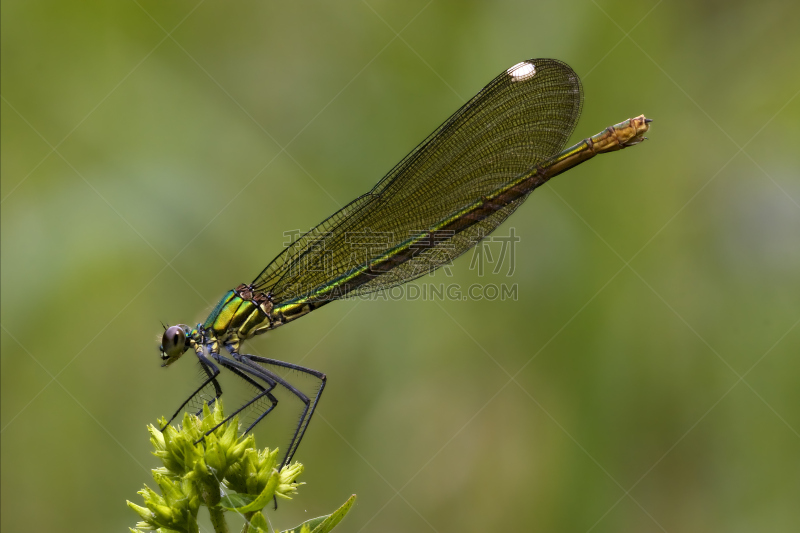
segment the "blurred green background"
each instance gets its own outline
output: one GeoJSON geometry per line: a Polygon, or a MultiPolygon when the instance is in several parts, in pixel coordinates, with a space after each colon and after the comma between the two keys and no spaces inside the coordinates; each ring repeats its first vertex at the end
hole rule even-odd
{"type": "MultiPolygon", "coordinates": [[[[360,497],[341,532],[465,531],[796,531],[800,529],[800,295],[800,37],[800,4],[794,2],[512,1],[158,2],[151,0],[79,3],[2,1],[2,531],[124,531],[138,519],[126,506],[159,463],[150,453],[145,425],[172,411],[196,376],[189,357],[167,370],[161,369],[156,348],[160,322],[200,322],[222,293],[255,276],[282,247],[284,231],[309,228],[370,187],[414,146],[499,72],[528,57],[554,57],[569,63],[583,79],[586,104],[574,141],[641,112],[655,119],[646,144],[593,160],[540,189],[497,232],[519,235],[514,276],[471,271],[466,256],[455,263],[452,275],[419,282],[518,284],[518,301],[344,301],[248,344],[256,352],[323,370],[330,379],[320,409],[296,457],[308,467],[301,493],[270,516],[280,528],[332,510],[354,492],[360,497]]],[[[260,445],[283,445],[285,440],[260,431],[260,445]]]]}

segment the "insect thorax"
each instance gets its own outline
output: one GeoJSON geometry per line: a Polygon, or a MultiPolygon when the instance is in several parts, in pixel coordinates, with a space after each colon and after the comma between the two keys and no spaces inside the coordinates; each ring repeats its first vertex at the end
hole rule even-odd
{"type": "Polygon", "coordinates": [[[268,295],[262,292],[254,290],[252,286],[242,284],[225,294],[209,315],[202,327],[207,337],[211,337],[206,341],[217,340],[224,343],[248,339],[265,327],[269,329],[271,324],[270,313],[272,309],[272,303],[268,295]]]}

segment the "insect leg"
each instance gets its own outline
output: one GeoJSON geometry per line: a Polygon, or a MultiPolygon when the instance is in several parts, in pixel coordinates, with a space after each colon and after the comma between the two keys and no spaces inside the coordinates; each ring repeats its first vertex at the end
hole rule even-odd
{"type": "MultiPolygon", "coordinates": [[[[259,417],[256,421],[259,421],[276,407],[278,403],[277,398],[270,392],[276,387],[277,383],[266,376],[260,375],[255,376],[268,383],[266,388],[247,375],[247,373],[252,373],[249,368],[242,368],[233,361],[223,357],[218,357],[218,362],[233,373],[255,387],[259,392],[250,400],[245,403],[235,411],[229,415],[221,422],[209,430],[205,432],[204,437],[210,434],[222,425],[228,422],[243,410],[265,396],[269,398],[271,405],[259,417]]],[[[253,426],[251,425],[245,433],[253,426]]],[[[200,442],[201,438],[196,442],[200,442]]]]}
{"type": "MultiPolygon", "coordinates": [[[[248,365],[269,373],[274,379],[302,401],[305,406],[297,425],[281,465],[289,464],[301,441],[313,415],[326,383],[326,374],[312,369],[270,358],[246,354],[239,354],[239,360],[248,365]],[[312,400],[279,376],[257,363],[263,363],[298,371],[311,375],[320,381],[320,386],[312,400]]],[[[247,429],[248,432],[263,416],[247,429]]]]}
{"type": "Polygon", "coordinates": [[[159,430],[163,432],[166,428],[183,410],[186,405],[196,396],[202,391],[202,389],[210,383],[213,383],[215,390],[215,397],[209,405],[212,405],[222,394],[222,389],[216,379],[220,372],[219,368],[204,354],[205,347],[198,347],[196,354],[201,365],[207,376],[207,378],[180,406],[165,425],[159,430]]]}

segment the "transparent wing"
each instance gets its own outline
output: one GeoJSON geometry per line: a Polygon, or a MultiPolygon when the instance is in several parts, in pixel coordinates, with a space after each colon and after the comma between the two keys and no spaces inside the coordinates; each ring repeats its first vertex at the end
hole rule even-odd
{"type": "MultiPolygon", "coordinates": [[[[582,88],[577,74],[566,64],[553,59],[531,59],[504,71],[457,111],[399,163],[369,192],[352,202],[291,244],[262,271],[253,283],[257,289],[271,293],[276,304],[306,296],[345,277],[356,268],[393,249],[413,236],[422,234],[469,205],[512,181],[515,177],[550,158],[564,148],[577,122],[582,107],[582,88]]],[[[376,291],[407,282],[451,261],[491,232],[525,200],[524,196],[464,230],[450,235],[437,234],[437,243],[347,290],[351,294],[376,291]]],[[[347,291],[337,293],[334,299],[347,295],[347,291]]]]}

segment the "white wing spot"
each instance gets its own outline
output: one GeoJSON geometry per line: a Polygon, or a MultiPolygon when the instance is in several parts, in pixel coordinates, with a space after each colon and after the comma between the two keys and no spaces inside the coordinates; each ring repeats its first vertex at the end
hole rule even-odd
{"type": "Polygon", "coordinates": [[[526,62],[521,62],[507,69],[507,73],[511,76],[513,82],[524,81],[531,78],[536,74],[536,70],[533,64],[526,62]]]}

